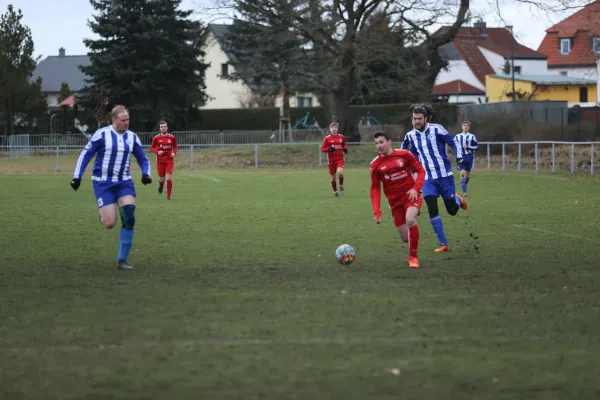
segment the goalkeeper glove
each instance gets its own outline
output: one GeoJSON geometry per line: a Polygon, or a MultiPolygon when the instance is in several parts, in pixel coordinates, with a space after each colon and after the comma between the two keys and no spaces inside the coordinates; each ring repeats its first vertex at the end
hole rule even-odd
{"type": "Polygon", "coordinates": [[[330,152],[336,151],[335,150],[335,146],[333,145],[327,150],[330,152]]]}
{"type": "Polygon", "coordinates": [[[343,148],[343,151],[346,155],[348,152],[347,148],[346,147],[344,150],[343,148]]]}

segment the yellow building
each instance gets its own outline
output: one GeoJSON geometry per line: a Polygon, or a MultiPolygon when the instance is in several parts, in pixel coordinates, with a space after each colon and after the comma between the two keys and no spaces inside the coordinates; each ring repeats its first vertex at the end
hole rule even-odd
{"type": "MultiPolygon", "coordinates": [[[[515,75],[515,94],[516,100],[521,101],[533,100],[540,101],[544,100],[557,101],[566,101],[570,104],[577,103],[595,103],[597,98],[597,83],[593,80],[560,75],[515,75]]],[[[486,96],[489,103],[504,102],[512,101],[512,79],[511,75],[497,75],[493,74],[486,76],[486,96]]]]}

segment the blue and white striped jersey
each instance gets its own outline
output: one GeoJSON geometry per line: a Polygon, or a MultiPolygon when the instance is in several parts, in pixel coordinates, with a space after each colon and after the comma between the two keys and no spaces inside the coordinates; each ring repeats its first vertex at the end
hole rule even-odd
{"type": "Polygon", "coordinates": [[[452,137],[443,126],[433,123],[429,123],[423,132],[413,129],[406,134],[403,142],[401,148],[410,150],[419,160],[423,166],[426,172],[426,180],[453,176],[451,163],[446,151],[446,145],[450,145],[457,159],[462,157],[462,150],[456,146],[455,142],[452,137]]]}
{"type": "Polygon", "coordinates": [[[470,133],[460,133],[455,136],[454,140],[456,144],[456,146],[462,149],[464,155],[474,155],[475,151],[479,148],[479,145],[476,138],[474,134],[470,133]]]}
{"type": "Polygon", "coordinates": [[[105,182],[115,182],[131,180],[130,165],[131,154],[133,153],[142,170],[142,174],[150,175],[150,163],[143,149],[140,139],[135,133],[128,130],[122,134],[116,133],[111,126],[107,126],[96,131],[89,141],[80,155],[77,162],[74,173],[75,178],[81,179],[89,162],[96,155],[92,176],[92,181],[105,182]]]}

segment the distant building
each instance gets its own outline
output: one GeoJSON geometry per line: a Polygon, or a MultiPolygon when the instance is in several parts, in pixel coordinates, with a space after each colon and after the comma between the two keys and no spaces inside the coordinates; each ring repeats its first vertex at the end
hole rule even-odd
{"type": "MultiPolygon", "coordinates": [[[[473,27],[461,27],[454,40],[439,49],[441,55],[449,64],[446,70],[441,70],[437,77],[431,94],[434,101],[444,100],[453,103],[486,103],[486,75],[503,73],[506,63],[511,61],[513,36],[508,28],[488,28],[485,22],[481,21],[475,23],[473,27]]],[[[514,46],[514,71],[516,75],[541,74],[548,73],[546,56],[515,41],[514,46]]],[[[443,27],[433,35],[445,32],[450,27],[443,27]]]]}

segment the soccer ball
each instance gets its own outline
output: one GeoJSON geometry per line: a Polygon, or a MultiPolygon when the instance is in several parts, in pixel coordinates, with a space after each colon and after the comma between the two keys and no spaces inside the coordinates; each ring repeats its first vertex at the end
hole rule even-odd
{"type": "Polygon", "coordinates": [[[351,245],[347,244],[341,244],[336,250],[336,257],[340,264],[345,265],[349,265],[355,260],[356,256],[356,251],[351,245]]]}

